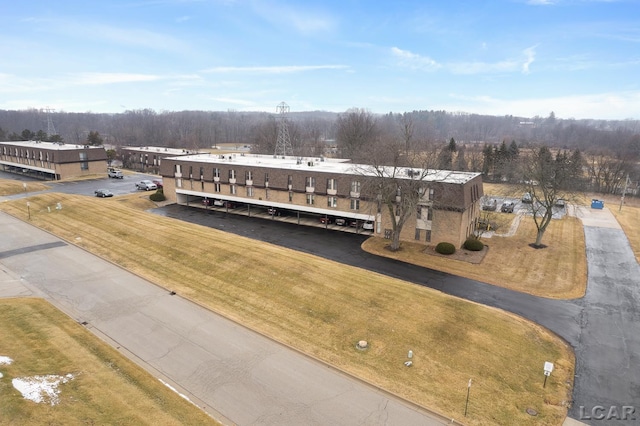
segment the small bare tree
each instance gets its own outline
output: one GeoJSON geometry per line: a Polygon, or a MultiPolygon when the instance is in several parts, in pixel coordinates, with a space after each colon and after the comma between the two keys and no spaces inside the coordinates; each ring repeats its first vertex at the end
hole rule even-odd
{"type": "Polygon", "coordinates": [[[384,143],[377,145],[372,151],[367,165],[355,165],[358,174],[362,175],[364,181],[362,192],[365,197],[377,204],[379,210],[386,209],[391,220],[392,225],[390,250],[395,251],[400,249],[400,237],[404,226],[410,217],[416,213],[419,205],[432,206],[434,201],[429,199],[429,188],[433,184],[435,173],[442,173],[430,167],[434,160],[434,154],[426,152],[405,155],[405,141],[389,140],[384,143]]]}
{"type": "Polygon", "coordinates": [[[553,209],[560,199],[569,200],[575,198],[573,190],[576,186],[576,182],[580,177],[576,175],[581,168],[571,163],[574,157],[563,151],[556,153],[555,159],[548,147],[543,146],[536,150],[533,150],[524,161],[524,190],[530,194],[531,211],[537,230],[536,240],[533,246],[539,248],[543,247],[542,240],[545,232],[553,217],[553,209]]]}

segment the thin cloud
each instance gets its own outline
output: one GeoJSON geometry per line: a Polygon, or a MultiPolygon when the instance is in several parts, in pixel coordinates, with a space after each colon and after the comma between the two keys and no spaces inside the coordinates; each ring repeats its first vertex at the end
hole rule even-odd
{"type": "Polygon", "coordinates": [[[81,73],[73,76],[72,79],[73,83],[80,85],[96,85],[113,84],[139,82],[147,82],[156,81],[162,79],[160,76],[147,74],[123,73],[81,73]]]}
{"type": "Polygon", "coordinates": [[[289,27],[296,29],[299,33],[307,33],[328,32],[333,30],[336,26],[335,19],[324,11],[318,10],[307,10],[299,8],[295,8],[271,2],[266,3],[262,2],[253,2],[254,12],[264,19],[279,26],[283,25],[289,27]]]}
{"type": "Polygon", "coordinates": [[[391,47],[391,54],[398,59],[398,66],[409,68],[414,70],[433,71],[438,69],[442,66],[431,58],[410,52],[396,47],[391,47]]]}
{"type": "Polygon", "coordinates": [[[244,67],[216,67],[204,70],[201,72],[208,73],[243,73],[266,74],[286,74],[322,70],[328,69],[335,70],[347,69],[350,67],[343,65],[315,65],[311,66],[266,66],[244,67]]]}
{"type": "Polygon", "coordinates": [[[530,73],[530,66],[535,60],[535,46],[523,50],[524,59],[517,60],[513,59],[509,59],[496,62],[454,62],[441,64],[432,58],[394,47],[391,50],[392,55],[399,59],[397,64],[402,67],[409,68],[414,70],[431,71],[442,69],[458,75],[488,74],[494,73],[516,72],[520,71],[524,74],[530,73]]]}

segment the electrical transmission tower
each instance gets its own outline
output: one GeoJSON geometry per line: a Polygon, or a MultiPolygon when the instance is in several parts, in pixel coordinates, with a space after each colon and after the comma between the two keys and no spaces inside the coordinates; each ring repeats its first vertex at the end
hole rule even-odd
{"type": "Polygon", "coordinates": [[[286,119],[286,115],[289,111],[289,106],[285,102],[281,102],[277,107],[277,111],[279,115],[278,132],[277,140],[275,150],[274,157],[280,156],[293,155],[293,149],[291,143],[286,119]]]}
{"type": "Polygon", "coordinates": [[[50,139],[53,135],[57,135],[56,129],[55,129],[51,115],[51,114],[55,110],[48,107],[44,110],[47,112],[47,138],[50,139]]]}

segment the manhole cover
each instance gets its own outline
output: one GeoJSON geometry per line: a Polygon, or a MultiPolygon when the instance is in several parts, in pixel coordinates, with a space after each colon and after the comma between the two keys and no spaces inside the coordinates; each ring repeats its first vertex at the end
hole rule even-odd
{"type": "Polygon", "coordinates": [[[531,415],[532,416],[537,416],[537,411],[535,409],[531,408],[527,408],[526,410],[527,414],[531,415]]]}

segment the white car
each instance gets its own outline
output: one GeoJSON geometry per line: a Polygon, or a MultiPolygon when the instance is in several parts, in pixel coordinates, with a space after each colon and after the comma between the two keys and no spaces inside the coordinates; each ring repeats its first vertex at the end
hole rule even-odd
{"type": "Polygon", "coordinates": [[[150,180],[143,180],[137,183],[136,184],[136,188],[139,190],[144,190],[148,191],[151,190],[155,190],[157,189],[157,185],[150,180]]]}
{"type": "Polygon", "coordinates": [[[374,222],[370,221],[366,221],[362,224],[362,228],[365,230],[374,230],[374,222]]]}

